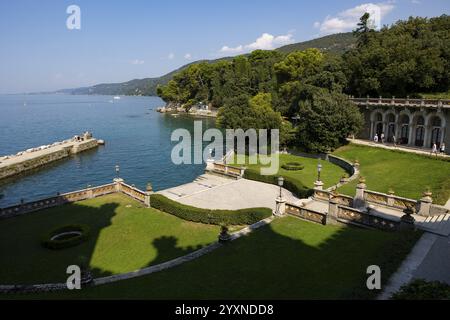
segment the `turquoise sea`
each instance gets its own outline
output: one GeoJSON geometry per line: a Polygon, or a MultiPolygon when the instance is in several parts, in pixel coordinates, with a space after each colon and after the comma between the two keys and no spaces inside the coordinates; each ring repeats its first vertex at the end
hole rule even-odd
{"type": "MultiPolygon", "coordinates": [[[[117,101],[111,96],[43,95],[0,95],[0,155],[9,155],[31,148],[70,138],[87,130],[93,132],[94,137],[106,140],[106,145],[53,163],[39,169],[11,178],[0,180],[0,208],[18,203],[22,199],[28,201],[83,188],[89,185],[98,185],[111,182],[116,175],[115,166],[120,165],[120,176],[128,183],[144,189],[147,183],[151,182],[155,191],[189,182],[202,173],[206,165],[176,165],[171,162],[171,149],[176,143],[170,141],[172,130],[183,127],[193,132],[194,118],[186,116],[175,117],[156,112],[157,107],[164,105],[163,101],[156,97],[122,97],[117,101]]],[[[214,119],[202,119],[204,130],[214,127],[214,119]]]]}

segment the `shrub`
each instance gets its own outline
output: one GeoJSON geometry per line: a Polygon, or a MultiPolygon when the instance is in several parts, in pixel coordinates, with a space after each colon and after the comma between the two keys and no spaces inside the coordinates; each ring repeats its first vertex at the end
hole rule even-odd
{"type": "Polygon", "coordinates": [[[85,225],[77,224],[72,225],[68,225],[55,229],[49,233],[43,236],[42,241],[42,245],[47,248],[57,250],[72,247],[77,245],[87,240],[89,233],[89,227],[85,225]],[[52,241],[52,238],[60,234],[66,233],[67,232],[78,232],[81,234],[72,236],[68,238],[54,239],[52,241]]]}
{"type": "Polygon", "coordinates": [[[417,279],[404,286],[401,287],[399,291],[392,296],[392,299],[397,300],[433,300],[450,299],[450,285],[436,281],[430,282],[421,279],[417,279]]]}
{"type": "MultiPolygon", "coordinates": [[[[284,180],[283,187],[291,192],[296,196],[300,198],[306,198],[312,195],[313,190],[307,187],[300,181],[291,177],[283,176],[284,180]]],[[[244,174],[244,178],[251,180],[253,180],[271,184],[278,185],[278,176],[272,175],[261,175],[255,170],[250,169],[246,169],[244,174]]]]}
{"type": "Polygon", "coordinates": [[[272,210],[268,208],[254,208],[235,210],[214,210],[194,207],[179,203],[159,194],[151,194],[151,207],[176,216],[185,220],[207,224],[224,225],[247,225],[255,223],[272,215],[272,210]]]}
{"type": "Polygon", "coordinates": [[[289,171],[296,171],[303,170],[305,166],[298,162],[289,162],[282,165],[281,166],[282,168],[289,171]]]}

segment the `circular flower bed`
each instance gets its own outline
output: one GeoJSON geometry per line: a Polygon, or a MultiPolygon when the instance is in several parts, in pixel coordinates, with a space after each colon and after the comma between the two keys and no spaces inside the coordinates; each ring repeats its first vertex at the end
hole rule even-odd
{"type": "Polygon", "coordinates": [[[298,162],[290,162],[283,164],[281,167],[286,170],[292,171],[296,171],[304,169],[304,165],[298,162]]]}
{"type": "Polygon", "coordinates": [[[42,245],[47,248],[52,249],[62,249],[72,247],[77,245],[87,240],[89,233],[89,227],[85,225],[68,225],[56,229],[52,231],[43,237],[42,241],[42,245]]]}

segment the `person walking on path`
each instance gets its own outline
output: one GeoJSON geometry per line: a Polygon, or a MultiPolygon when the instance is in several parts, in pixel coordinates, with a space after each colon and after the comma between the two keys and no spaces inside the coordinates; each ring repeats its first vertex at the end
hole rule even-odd
{"type": "Polygon", "coordinates": [[[396,147],[396,138],[394,134],[392,137],[394,147],[396,147]]]}
{"type": "Polygon", "coordinates": [[[374,137],[374,142],[377,143],[378,143],[378,136],[376,133],[374,137]]]}
{"type": "Polygon", "coordinates": [[[431,155],[435,154],[436,156],[438,155],[437,148],[436,142],[435,144],[434,142],[432,147],[431,154],[431,155]]]}
{"type": "Polygon", "coordinates": [[[384,143],[385,137],[384,133],[381,133],[381,141],[383,145],[384,143]]]}
{"type": "Polygon", "coordinates": [[[445,143],[442,143],[441,147],[440,145],[440,152],[443,156],[445,153],[445,143]]]}

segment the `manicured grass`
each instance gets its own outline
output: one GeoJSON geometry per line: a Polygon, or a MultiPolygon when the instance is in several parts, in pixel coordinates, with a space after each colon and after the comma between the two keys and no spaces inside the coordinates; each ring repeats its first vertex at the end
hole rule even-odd
{"type": "Polygon", "coordinates": [[[393,233],[342,226],[324,226],[304,221],[291,217],[286,217],[277,220],[266,226],[215,251],[200,258],[171,269],[146,276],[73,292],[50,293],[35,295],[20,295],[21,298],[133,298],[160,299],[311,299],[372,298],[379,293],[366,289],[367,269],[369,265],[380,265],[382,272],[382,281],[386,282],[390,275],[399,265],[421,233],[417,232],[403,233],[393,233]]]}
{"type": "MultiPolygon", "coordinates": [[[[440,204],[445,204],[450,196],[450,162],[419,155],[398,151],[393,151],[377,148],[350,144],[340,148],[333,153],[337,155],[353,162],[356,158],[360,163],[361,175],[365,177],[367,186],[369,190],[377,191],[386,193],[391,187],[397,195],[414,199],[419,199],[427,188],[430,188],[433,193],[434,202],[440,204]]],[[[357,180],[340,188],[339,192],[354,196],[357,180]]]]}
{"type": "MultiPolygon", "coordinates": [[[[314,183],[317,179],[317,166],[319,162],[317,159],[307,158],[286,154],[280,154],[280,161],[278,171],[275,175],[280,175],[286,177],[290,177],[301,182],[307,187],[312,188],[314,187],[314,183]],[[283,165],[291,162],[298,162],[304,165],[304,169],[296,171],[286,170],[280,167],[283,165]]],[[[321,179],[324,183],[324,187],[326,188],[338,183],[341,177],[345,174],[345,170],[338,166],[326,161],[321,161],[322,166],[321,179]]],[[[252,170],[259,170],[262,166],[260,163],[256,164],[249,164],[249,158],[247,155],[244,167],[245,166],[252,170]]]]}
{"type": "Polygon", "coordinates": [[[1,258],[0,284],[25,284],[60,281],[66,279],[66,267],[71,264],[78,264],[80,255],[85,257],[96,276],[113,274],[136,270],[154,264],[160,263],[185,254],[215,241],[219,233],[219,227],[189,222],[151,208],[147,208],[132,199],[120,194],[114,194],[102,197],[53,208],[32,214],[0,221],[0,246],[1,258]],[[52,250],[42,247],[40,241],[43,235],[56,228],[70,224],[84,224],[90,227],[89,240],[75,247],[58,250],[52,250]]]}

